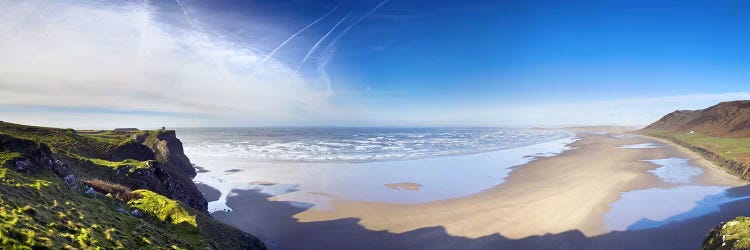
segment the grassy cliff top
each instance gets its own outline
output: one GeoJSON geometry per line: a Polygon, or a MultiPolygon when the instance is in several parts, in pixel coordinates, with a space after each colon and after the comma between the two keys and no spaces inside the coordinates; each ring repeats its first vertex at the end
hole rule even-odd
{"type": "Polygon", "coordinates": [[[710,151],[726,159],[742,162],[750,162],[750,138],[733,138],[715,137],[692,132],[679,132],[651,129],[639,131],[642,134],[662,138],[674,141],[685,146],[696,146],[710,151]]]}
{"type": "Polygon", "coordinates": [[[115,131],[111,130],[101,131],[78,131],[71,129],[54,128],[23,125],[5,122],[0,122],[0,134],[8,135],[17,138],[30,140],[39,143],[44,143],[57,153],[62,153],[84,157],[106,159],[106,153],[117,147],[134,141],[137,136],[141,135],[146,136],[160,132],[158,131],[115,131]]]}
{"type": "Polygon", "coordinates": [[[111,159],[110,152],[120,146],[134,142],[139,137],[145,138],[152,137],[156,137],[161,131],[156,130],[132,131],[99,130],[75,131],[77,130],[23,125],[4,122],[0,122],[0,135],[7,135],[16,138],[30,140],[40,144],[45,144],[55,153],[83,161],[86,161],[96,165],[115,169],[125,166],[130,167],[130,170],[149,167],[148,161],[141,161],[130,159],[115,161],[111,159]]]}

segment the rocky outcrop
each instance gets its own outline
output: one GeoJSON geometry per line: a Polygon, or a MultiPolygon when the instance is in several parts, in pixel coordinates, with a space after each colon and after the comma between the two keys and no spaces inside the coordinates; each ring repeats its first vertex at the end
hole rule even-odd
{"type": "Polygon", "coordinates": [[[20,154],[19,159],[12,161],[12,168],[17,171],[28,174],[39,172],[41,170],[38,166],[48,166],[50,169],[54,167],[56,162],[49,147],[43,144],[37,144],[36,142],[29,140],[15,138],[7,135],[0,134],[0,152],[16,152],[20,154]]]}
{"type": "MultiPolygon", "coordinates": [[[[113,174],[108,174],[110,180],[133,189],[147,189],[179,201],[203,213],[207,213],[207,202],[191,180],[197,173],[184,153],[181,141],[176,136],[175,130],[160,130],[158,131],[149,131],[133,134],[131,140],[110,150],[111,161],[121,161],[131,159],[139,161],[148,161],[149,167],[132,170],[124,168],[115,170],[113,174]]],[[[68,159],[78,165],[87,165],[85,161],[74,159],[68,159]]]]}
{"type": "Polygon", "coordinates": [[[111,150],[111,153],[113,161],[121,161],[129,159],[132,159],[140,161],[156,160],[155,151],[151,148],[147,146],[140,142],[134,140],[134,141],[121,145],[111,150]]]}
{"type": "Polygon", "coordinates": [[[750,249],[750,218],[746,217],[740,217],[727,222],[723,222],[718,226],[712,229],[706,236],[703,243],[703,250],[716,250],[718,249],[723,250],[746,249],[750,249]]]}
{"type": "Polygon", "coordinates": [[[146,146],[153,150],[156,156],[156,160],[166,163],[173,169],[177,172],[181,173],[190,178],[196,177],[196,171],[188,158],[184,153],[182,143],[176,136],[175,130],[162,130],[153,135],[146,137],[142,143],[146,146]]]}
{"type": "Polygon", "coordinates": [[[115,161],[130,159],[143,161],[154,160],[153,167],[143,170],[137,170],[135,174],[138,178],[136,183],[126,180],[121,181],[126,182],[134,189],[142,188],[152,190],[167,197],[178,200],[195,209],[207,213],[207,202],[191,180],[196,176],[196,172],[188,158],[184,153],[181,141],[176,136],[175,130],[161,130],[135,134],[132,142],[121,145],[112,150],[112,154],[115,161]]]}

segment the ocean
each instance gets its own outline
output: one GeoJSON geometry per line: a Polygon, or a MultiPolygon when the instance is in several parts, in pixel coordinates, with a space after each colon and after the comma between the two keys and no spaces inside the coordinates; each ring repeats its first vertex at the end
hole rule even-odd
{"type": "Polygon", "coordinates": [[[361,162],[395,160],[405,160],[487,152],[520,147],[572,137],[573,133],[557,130],[509,128],[186,128],[178,130],[178,135],[190,157],[219,157],[257,161],[316,162],[361,162]]]}
{"type": "Polygon", "coordinates": [[[559,130],[510,128],[186,128],[177,130],[178,137],[182,140],[185,151],[191,161],[202,169],[194,181],[219,189],[222,195],[218,200],[209,202],[209,211],[232,210],[224,204],[234,190],[254,189],[304,207],[329,208],[330,196],[354,200],[408,203],[418,203],[465,196],[476,193],[504,182],[512,167],[522,165],[538,157],[552,156],[569,149],[568,145],[578,139],[575,133],[559,130]],[[411,183],[420,185],[419,192],[407,192],[387,186],[399,183],[411,183]],[[271,183],[274,185],[261,185],[257,183],[271,183]]]}

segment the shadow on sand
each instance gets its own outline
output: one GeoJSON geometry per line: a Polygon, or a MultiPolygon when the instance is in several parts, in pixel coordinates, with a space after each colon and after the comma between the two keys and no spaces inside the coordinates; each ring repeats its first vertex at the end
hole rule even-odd
{"type": "MultiPolygon", "coordinates": [[[[290,205],[288,202],[268,201],[266,195],[254,190],[235,190],[228,200],[228,205],[236,210],[229,212],[216,212],[211,215],[225,223],[233,225],[262,239],[273,249],[700,249],[704,237],[708,231],[722,221],[726,221],[742,215],[750,215],[750,199],[737,199],[732,202],[721,205],[717,211],[675,222],[649,229],[613,232],[593,237],[587,237],[577,230],[556,234],[550,234],[519,239],[508,239],[498,234],[472,239],[448,235],[442,227],[423,228],[400,234],[395,234],[384,231],[370,231],[357,224],[358,220],[354,218],[319,222],[299,223],[292,216],[306,209],[290,205]]],[[[744,197],[750,195],[750,185],[731,189],[726,193],[731,197],[744,197]]]]}

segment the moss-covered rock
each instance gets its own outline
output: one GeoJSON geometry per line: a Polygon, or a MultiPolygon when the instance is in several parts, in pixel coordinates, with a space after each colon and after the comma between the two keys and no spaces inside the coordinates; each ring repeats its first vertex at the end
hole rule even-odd
{"type": "Polygon", "coordinates": [[[712,250],[716,249],[727,250],[750,249],[750,217],[737,217],[736,219],[720,224],[719,226],[711,230],[706,237],[703,244],[703,249],[708,250],[712,250]]]}
{"type": "MultiPolygon", "coordinates": [[[[26,126],[0,122],[0,249],[235,249],[265,249],[264,244],[252,236],[214,220],[205,212],[205,200],[198,192],[187,173],[176,171],[171,163],[156,159],[159,153],[151,150],[152,155],[122,159],[114,158],[112,152],[124,145],[143,143],[150,135],[158,136],[162,131],[139,131],[123,133],[82,133],[70,130],[26,126]],[[93,179],[102,180],[124,190],[134,187],[145,189],[134,191],[132,196],[97,194],[93,188],[77,188],[83,185],[82,179],[93,179]],[[199,199],[189,190],[195,190],[199,199]]],[[[107,189],[97,188],[101,192],[107,189]]]]}
{"type": "Polygon", "coordinates": [[[190,214],[187,210],[183,208],[179,202],[170,199],[148,190],[137,190],[132,193],[140,196],[139,198],[128,201],[127,204],[131,207],[138,209],[161,220],[177,225],[185,223],[185,224],[194,228],[197,228],[195,216],[190,214]]]}

